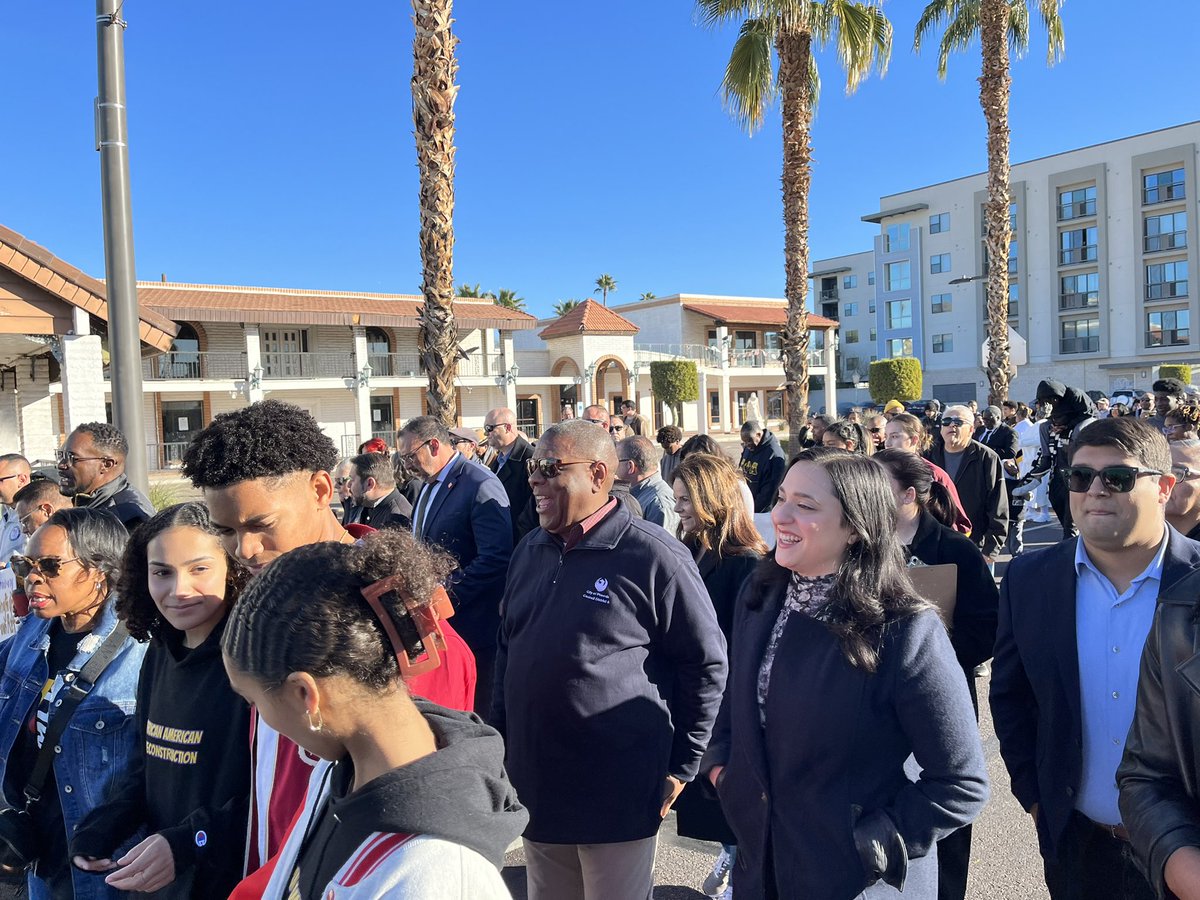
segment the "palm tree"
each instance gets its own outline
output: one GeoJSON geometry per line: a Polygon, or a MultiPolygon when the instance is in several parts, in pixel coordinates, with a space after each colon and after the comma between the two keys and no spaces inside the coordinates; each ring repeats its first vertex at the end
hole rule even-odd
{"type": "Polygon", "coordinates": [[[472,285],[464,282],[458,289],[457,296],[464,298],[481,298],[483,294],[479,283],[472,285]]]}
{"type": "Polygon", "coordinates": [[[524,306],[525,302],[523,298],[517,296],[515,291],[501,288],[496,296],[495,301],[499,306],[518,311],[524,311],[524,306]]]}
{"type": "Polygon", "coordinates": [[[423,271],[421,291],[425,300],[419,315],[418,349],[429,380],[427,395],[429,412],[451,426],[456,420],[455,378],[460,351],[453,306],[454,295],[453,268],[454,231],[453,226],[455,157],[453,108],[458,89],[454,82],[458,66],[455,57],[457,39],[451,32],[453,0],[412,0],[414,29],[412,89],[414,129],[419,171],[420,249],[423,271]]]}
{"type": "Polygon", "coordinates": [[[573,299],[569,299],[555,303],[553,308],[556,316],[560,316],[564,315],[579,305],[580,301],[573,299]]]}
{"type": "Polygon", "coordinates": [[[656,295],[651,292],[645,292],[640,295],[640,301],[644,302],[648,302],[656,299],[656,295]]]}
{"type": "Polygon", "coordinates": [[[617,291],[617,282],[610,274],[603,274],[596,279],[596,290],[592,292],[602,294],[602,302],[606,307],[608,293],[617,291]]]}
{"type": "Polygon", "coordinates": [[[782,341],[791,447],[800,447],[800,430],[807,418],[809,341],[807,303],[808,285],[808,197],[811,178],[811,123],[821,88],[813,51],[833,41],[846,75],[846,91],[852,93],[873,68],[883,75],[891,56],[892,26],[874,0],[697,0],[697,19],[702,25],[713,26],[740,20],[740,31],[727,63],[722,88],[724,102],[736,120],[752,133],[762,126],[766,111],[777,97],[781,99],[783,148],[782,183],[783,200],[785,285],[788,310],[782,341]]]}
{"type": "MultiPolygon", "coordinates": [[[[934,0],[925,7],[915,29],[913,50],[920,52],[922,40],[940,25],[944,26],[939,46],[938,77],[945,80],[950,52],[965,50],[977,35],[980,40],[982,55],[980,98],[987,129],[988,183],[984,215],[986,252],[988,263],[986,285],[987,330],[989,351],[986,369],[990,385],[989,403],[998,405],[1009,397],[1010,369],[1008,330],[1009,275],[1007,265],[1011,236],[1010,226],[1009,157],[1010,136],[1008,118],[1011,84],[1009,52],[1021,55],[1029,48],[1029,0],[934,0]]],[[[1060,11],[1063,0],[1037,0],[1038,11],[1047,31],[1047,65],[1053,65],[1062,54],[1065,44],[1060,11]]]]}

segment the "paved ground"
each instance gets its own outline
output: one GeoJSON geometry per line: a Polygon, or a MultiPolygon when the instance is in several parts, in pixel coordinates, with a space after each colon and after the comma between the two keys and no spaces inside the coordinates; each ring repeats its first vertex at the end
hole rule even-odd
{"type": "MultiPolygon", "coordinates": [[[[981,701],[980,729],[992,787],[992,799],[973,829],[972,867],[968,891],[970,900],[1047,900],[1033,825],[1010,793],[1007,775],[1001,760],[986,701],[990,679],[981,677],[976,684],[981,701]]],[[[677,837],[672,815],[661,830],[655,877],[655,900],[703,900],[699,889],[720,846],[677,837]]],[[[504,875],[515,900],[526,900],[524,856],[518,849],[510,853],[504,875]]],[[[1061,538],[1060,526],[1055,522],[1049,525],[1026,527],[1027,548],[1045,546],[1061,538]]],[[[1008,558],[1000,558],[997,575],[1002,576],[1008,558]]]]}

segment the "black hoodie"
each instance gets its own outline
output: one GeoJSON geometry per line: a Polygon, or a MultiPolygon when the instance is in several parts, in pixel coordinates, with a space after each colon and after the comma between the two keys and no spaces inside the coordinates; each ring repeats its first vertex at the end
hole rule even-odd
{"type": "Polygon", "coordinates": [[[474,850],[500,869],[508,846],[524,831],[529,815],[521,805],[503,767],[504,747],[500,735],[473,714],[449,710],[424,700],[414,701],[434,733],[438,751],[380,776],[351,794],[355,771],[348,757],[329,768],[330,790],[329,801],[313,820],[299,854],[300,897],[320,900],[327,885],[373,832],[419,835],[440,838],[474,850]]]}
{"type": "Polygon", "coordinates": [[[758,513],[769,512],[776,499],[779,486],[782,480],[786,466],[786,458],[778,438],[768,430],[764,430],[758,444],[751,448],[744,448],[740,462],[740,467],[745,477],[754,501],[754,511],[758,513]]]}

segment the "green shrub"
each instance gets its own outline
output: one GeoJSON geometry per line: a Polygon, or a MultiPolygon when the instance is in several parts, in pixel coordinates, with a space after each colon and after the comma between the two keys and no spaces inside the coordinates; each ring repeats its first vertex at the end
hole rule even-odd
{"type": "Polygon", "coordinates": [[[1186,384],[1192,384],[1192,369],[1191,365],[1185,364],[1165,364],[1160,366],[1159,371],[1159,379],[1175,378],[1186,384]]]}
{"type": "Polygon", "coordinates": [[[682,404],[697,401],[699,394],[699,381],[696,363],[690,360],[652,361],[650,368],[652,391],[655,398],[673,410],[676,424],[682,423],[682,404]]]}
{"type": "Polygon", "coordinates": [[[920,362],[917,358],[906,357],[874,361],[869,364],[869,389],[873,401],[878,404],[884,404],[889,400],[894,399],[904,402],[914,401],[921,398],[923,389],[923,378],[920,362]]]}

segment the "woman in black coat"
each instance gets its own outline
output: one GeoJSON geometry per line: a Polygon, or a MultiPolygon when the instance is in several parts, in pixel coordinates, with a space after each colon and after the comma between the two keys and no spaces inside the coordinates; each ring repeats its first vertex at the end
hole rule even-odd
{"type": "Polygon", "coordinates": [[[770,898],[937,900],[936,841],[977,817],[988,797],[986,768],[968,693],[938,612],[914,594],[896,538],[896,505],[884,471],[868,457],[818,447],[798,454],[787,470],[771,515],[778,541],[737,600],[729,681],[718,722],[700,771],[716,788],[739,845],[732,889],[735,900],[770,898]],[[905,773],[905,762],[912,755],[922,771],[914,782],[905,773]]]}
{"type": "MultiPolygon", "coordinates": [[[[744,505],[739,488],[740,476],[726,457],[694,452],[680,463],[672,477],[676,513],[679,517],[679,538],[691,549],[728,645],[731,641],[734,607],[738,594],[767,550],[744,505]]],[[[735,838],[726,821],[714,793],[699,780],[687,785],[676,804],[678,835],[700,840],[721,842],[723,848],[704,884],[704,893],[717,896],[726,888],[736,855],[735,838]]]]}
{"type": "MultiPolygon", "coordinates": [[[[934,480],[927,463],[901,450],[884,450],[873,458],[886,469],[891,480],[897,504],[897,536],[903,545],[909,566],[953,564],[957,567],[956,600],[950,630],[950,639],[963,674],[977,718],[978,710],[974,669],[992,656],[997,628],[999,593],[995,580],[978,548],[968,539],[946,525],[950,507],[948,492],[934,480]]],[[[971,839],[971,825],[966,825],[940,841],[938,845],[940,900],[963,900],[966,895],[971,839]]]]}

